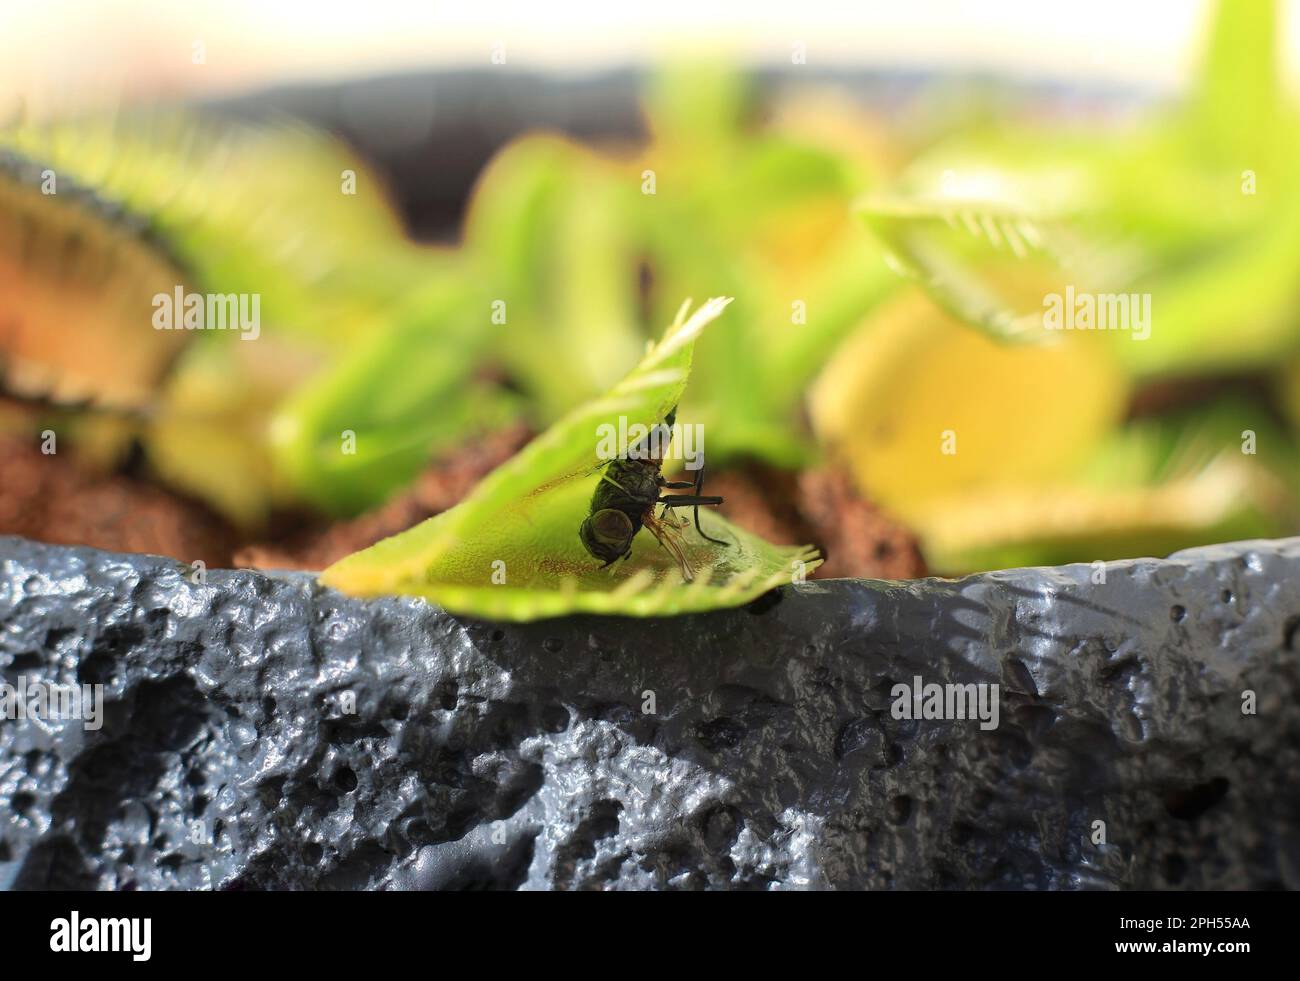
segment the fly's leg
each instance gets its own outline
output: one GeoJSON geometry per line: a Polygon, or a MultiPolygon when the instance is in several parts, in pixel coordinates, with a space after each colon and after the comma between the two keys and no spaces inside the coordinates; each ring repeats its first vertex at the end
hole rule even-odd
{"type": "MultiPolygon", "coordinates": [[[[698,503],[695,507],[695,529],[705,541],[724,546],[731,546],[731,542],[720,542],[715,538],[709,538],[699,524],[699,507],[698,503]]],[[[705,489],[705,465],[702,460],[699,469],[695,471],[695,496],[699,496],[699,492],[705,489]]],[[[722,504],[724,499],[719,498],[717,503],[722,504]]]]}
{"type": "MultiPolygon", "coordinates": [[[[689,481],[667,481],[661,475],[657,477],[657,483],[660,488],[677,490],[682,489],[692,489],[696,487],[696,483],[689,481]]],[[[667,518],[671,505],[664,504],[659,516],[662,521],[667,518]]]]}
{"type": "Polygon", "coordinates": [[[661,511],[659,518],[660,523],[667,527],[671,527],[680,530],[687,526],[686,519],[678,516],[671,511],[671,505],[666,504],[661,511]]]}
{"type": "MultiPolygon", "coordinates": [[[[694,509],[694,523],[698,534],[706,540],[724,546],[730,546],[729,542],[722,541],[712,538],[704,533],[700,525],[699,512],[698,504],[694,509]]],[[[703,488],[704,476],[705,471],[702,459],[700,468],[696,471],[694,493],[696,496],[700,496],[703,488]]],[[[717,498],[719,504],[722,503],[722,498],[717,498]]]]}
{"type": "Polygon", "coordinates": [[[667,487],[690,486],[695,493],[688,495],[682,495],[660,498],[660,502],[665,504],[665,512],[671,507],[694,506],[694,524],[700,536],[710,542],[728,547],[731,543],[712,538],[704,533],[700,524],[699,513],[699,506],[717,506],[725,500],[719,496],[705,496],[700,493],[703,487],[704,469],[702,465],[696,472],[694,481],[689,485],[682,482],[666,483],[667,487]]]}
{"type": "Polygon", "coordinates": [[[725,546],[730,544],[727,542],[719,541],[710,537],[703,532],[699,522],[698,506],[715,506],[723,503],[723,498],[719,496],[675,495],[660,498],[658,502],[665,505],[665,511],[671,508],[682,507],[694,507],[695,526],[701,537],[711,542],[725,546]]]}

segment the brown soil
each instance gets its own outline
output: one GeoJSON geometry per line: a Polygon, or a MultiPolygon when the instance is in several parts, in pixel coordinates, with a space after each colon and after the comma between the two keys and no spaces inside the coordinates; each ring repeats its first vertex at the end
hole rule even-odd
{"type": "MultiPolygon", "coordinates": [[[[46,455],[28,441],[0,436],[0,532],[58,544],[81,544],[114,551],[159,553],[187,562],[202,560],[211,568],[234,566],[319,570],[350,553],[403,530],[458,503],[481,478],[520,449],[532,435],[522,426],[501,430],[431,464],[407,491],[380,507],[357,518],[332,524],[285,522],[292,530],[272,541],[252,544],[203,505],[128,475],[99,475],[82,468],[69,454],[46,455]]],[[[926,574],[915,538],[902,526],[859,497],[845,473],[828,469],[797,474],[754,463],[709,476],[706,492],[727,498],[720,511],[740,526],[778,544],[816,544],[826,559],[815,578],[849,577],[903,579],[926,574]]]]}
{"type": "Polygon", "coordinates": [[[777,544],[814,544],[821,550],[825,563],[812,574],[812,578],[856,578],[907,579],[927,574],[915,535],[860,497],[846,473],[835,469],[820,469],[797,474],[756,463],[709,477],[706,493],[722,495],[726,500],[719,510],[736,524],[777,544]]]}
{"type": "Polygon", "coordinates": [[[0,534],[17,535],[53,544],[85,545],[113,551],[163,554],[186,562],[201,561],[213,568],[230,565],[234,530],[204,506],[142,481],[119,474],[99,474],[83,468],[70,453],[43,454],[32,442],[7,435],[0,436],[0,534]]]}

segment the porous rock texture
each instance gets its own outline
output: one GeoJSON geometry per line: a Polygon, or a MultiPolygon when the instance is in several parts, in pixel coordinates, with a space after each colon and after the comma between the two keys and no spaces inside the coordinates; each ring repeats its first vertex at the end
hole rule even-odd
{"type": "Polygon", "coordinates": [[[78,721],[0,720],[0,887],[129,889],[730,888],[1219,888],[1300,886],[1300,539],[1241,543],[1107,565],[1104,583],[1091,565],[996,572],[954,581],[824,581],[788,586],[743,609],[657,621],[578,617],[523,625],[476,623],[413,599],[354,600],[320,588],[309,576],[214,570],[196,584],[189,568],[166,559],[51,546],[0,538],[0,665],[7,681],[104,684],[104,726],[88,733],[78,721]],[[984,732],[977,721],[895,719],[891,689],[920,675],[924,682],[999,684],[1000,725],[984,732]]]}

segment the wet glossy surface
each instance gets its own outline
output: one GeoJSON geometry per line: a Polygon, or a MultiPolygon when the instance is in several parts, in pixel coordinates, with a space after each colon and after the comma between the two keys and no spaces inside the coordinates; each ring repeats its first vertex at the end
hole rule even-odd
{"type": "Polygon", "coordinates": [[[355,601],[321,589],[308,577],[213,570],[202,585],[171,560],[0,540],[0,662],[5,682],[104,684],[103,728],[87,733],[78,721],[0,720],[0,886],[117,888],[929,888],[1300,887],[1300,540],[1247,543],[1110,565],[1101,584],[1090,566],[999,572],[962,580],[893,584],[843,580],[788,587],[744,609],[657,621],[581,617],[519,625],[459,621],[417,600],[355,601]],[[925,682],[999,685],[998,728],[983,731],[976,720],[895,719],[891,689],[920,675],[925,682]],[[1243,715],[1243,689],[1255,691],[1256,715],[1243,715]],[[1105,845],[1094,844],[1095,821],[1105,821],[1105,845]]]}

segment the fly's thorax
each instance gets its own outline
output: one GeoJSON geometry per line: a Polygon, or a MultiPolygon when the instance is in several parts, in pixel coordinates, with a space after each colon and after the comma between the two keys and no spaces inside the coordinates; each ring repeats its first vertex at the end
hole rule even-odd
{"type": "Polygon", "coordinates": [[[642,461],[621,459],[612,462],[606,469],[594,492],[592,500],[592,512],[607,507],[614,507],[629,513],[639,513],[652,506],[659,496],[658,467],[648,461],[642,461]]]}

